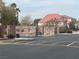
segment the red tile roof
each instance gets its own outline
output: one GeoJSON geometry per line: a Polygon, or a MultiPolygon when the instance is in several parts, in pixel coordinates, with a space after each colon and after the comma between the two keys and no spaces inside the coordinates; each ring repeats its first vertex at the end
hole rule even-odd
{"type": "Polygon", "coordinates": [[[57,19],[58,20],[62,18],[65,19],[70,19],[71,17],[65,15],[55,14],[48,14],[48,15],[44,17],[44,18],[39,21],[41,23],[42,22],[43,23],[48,22],[48,21],[57,19]]]}

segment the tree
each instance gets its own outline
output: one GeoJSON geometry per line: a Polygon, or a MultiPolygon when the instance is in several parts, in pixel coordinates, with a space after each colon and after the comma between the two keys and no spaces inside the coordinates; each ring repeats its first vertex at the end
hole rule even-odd
{"type": "MultiPolygon", "coordinates": [[[[17,7],[16,3],[12,3],[10,7],[15,10],[16,19],[15,22],[19,24],[18,22],[20,9],[18,8],[17,7]]],[[[17,25],[17,24],[16,23],[16,25],[17,25]]]]}
{"type": "Polygon", "coordinates": [[[16,3],[12,3],[11,6],[11,7],[16,8],[17,7],[16,3]]]}
{"type": "Polygon", "coordinates": [[[31,17],[29,16],[25,16],[24,18],[23,16],[20,24],[23,25],[30,26],[32,23],[31,17]]]}
{"type": "Polygon", "coordinates": [[[11,31],[8,32],[14,33],[15,31],[15,25],[18,25],[19,21],[18,20],[18,12],[19,8],[15,8],[17,7],[12,5],[15,5],[13,4],[10,6],[6,6],[2,7],[1,14],[0,24],[1,22],[2,24],[2,25],[4,28],[5,29],[7,25],[12,25],[10,27],[11,31]],[[13,28],[11,27],[14,27],[14,30],[12,30],[13,28]],[[12,28],[12,29],[11,30],[11,28],[12,28]]]}
{"type": "Polygon", "coordinates": [[[69,26],[71,30],[75,30],[75,27],[76,19],[73,18],[69,25],[69,26]]]}
{"type": "Polygon", "coordinates": [[[14,20],[15,22],[15,17],[14,10],[9,7],[4,7],[1,12],[1,23],[4,25],[12,25],[13,23],[14,20]]]}
{"type": "Polygon", "coordinates": [[[18,17],[17,19],[18,15],[17,16],[19,9],[20,8],[17,9],[15,4],[12,4],[10,7],[8,6],[3,7],[1,11],[1,21],[0,22],[4,25],[18,25],[19,21],[18,23],[18,17]],[[14,7],[14,5],[15,5],[15,6],[14,7]],[[16,8],[16,9],[15,10],[15,8],[16,8]]]}

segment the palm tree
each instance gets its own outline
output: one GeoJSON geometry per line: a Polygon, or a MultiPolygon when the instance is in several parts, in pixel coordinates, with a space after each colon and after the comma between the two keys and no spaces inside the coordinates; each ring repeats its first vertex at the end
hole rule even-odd
{"type": "Polygon", "coordinates": [[[12,3],[11,6],[11,7],[15,9],[16,15],[15,13],[16,17],[17,22],[18,21],[20,9],[18,8],[17,7],[16,3],[12,3]]]}
{"type": "Polygon", "coordinates": [[[11,6],[11,7],[16,8],[17,4],[16,6],[16,3],[12,3],[11,6]]]}
{"type": "Polygon", "coordinates": [[[12,3],[10,7],[13,11],[14,12],[14,16],[15,16],[13,21],[11,22],[14,24],[9,24],[10,31],[9,29],[8,34],[9,35],[15,35],[16,33],[16,29],[15,31],[16,25],[18,25],[19,22],[18,21],[19,16],[18,18],[19,14],[20,11],[19,8],[18,9],[16,3],[12,3]]]}
{"type": "Polygon", "coordinates": [[[19,15],[20,9],[18,8],[16,8],[16,20],[19,20],[19,15]]]}

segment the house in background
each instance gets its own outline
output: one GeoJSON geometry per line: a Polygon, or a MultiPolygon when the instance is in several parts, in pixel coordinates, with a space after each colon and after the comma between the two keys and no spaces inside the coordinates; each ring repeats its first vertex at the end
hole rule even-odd
{"type": "Polygon", "coordinates": [[[41,19],[40,17],[39,19],[35,19],[32,25],[35,26],[37,26],[39,22],[41,19]]]}
{"type": "Polygon", "coordinates": [[[75,29],[76,27],[78,31],[79,29],[79,20],[77,20],[75,24],[75,29]]]}
{"type": "Polygon", "coordinates": [[[73,20],[75,19],[69,16],[66,16],[66,15],[60,15],[60,14],[48,14],[48,15],[46,15],[45,17],[40,20],[38,24],[39,26],[49,26],[49,27],[51,26],[51,27],[54,27],[54,31],[55,33],[58,33],[58,32],[66,32],[67,31],[67,32],[69,31],[70,32],[72,31],[70,30],[70,24],[72,24],[73,20]],[[67,30],[68,30],[68,31],[67,30]]]}
{"type": "Polygon", "coordinates": [[[66,16],[67,15],[54,14],[49,14],[47,15],[39,21],[38,25],[49,26],[51,26],[52,24],[52,26],[57,22],[59,26],[64,26],[66,22],[68,24],[72,21],[72,17],[66,16]]]}

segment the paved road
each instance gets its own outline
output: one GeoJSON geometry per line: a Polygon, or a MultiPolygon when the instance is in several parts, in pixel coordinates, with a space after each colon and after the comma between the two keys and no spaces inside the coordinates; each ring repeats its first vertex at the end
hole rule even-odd
{"type": "Polygon", "coordinates": [[[4,44],[1,45],[0,43],[0,59],[79,59],[79,35],[63,35],[65,36],[61,35],[57,35],[59,36],[45,37],[36,37],[34,41],[26,42],[27,43],[22,42],[20,42],[25,44],[9,44],[5,45],[7,44],[3,45],[4,44]]]}
{"type": "Polygon", "coordinates": [[[48,37],[46,38],[52,40],[56,40],[59,41],[57,40],[62,41],[79,41],[79,35],[77,34],[78,35],[74,34],[76,35],[68,34],[70,35],[59,35],[48,37]]]}
{"type": "Polygon", "coordinates": [[[0,59],[79,59],[79,48],[68,47],[62,46],[53,46],[39,45],[0,45],[0,59]]]}
{"type": "Polygon", "coordinates": [[[71,34],[67,35],[59,35],[47,37],[35,37],[35,41],[31,43],[35,44],[38,43],[50,42],[55,43],[56,42],[60,42],[69,41],[70,42],[79,41],[79,35],[74,35],[71,34]]]}
{"type": "MultiPolygon", "coordinates": [[[[55,40],[59,41],[57,40],[61,41],[59,40],[64,41],[79,41],[79,34],[66,34],[68,35],[62,34],[58,34],[60,35],[56,35],[48,37],[41,37],[43,36],[37,37],[28,37],[31,38],[35,38],[37,40],[47,39],[51,40],[55,40]]],[[[26,37],[24,36],[24,38],[28,38],[26,37]]]]}

